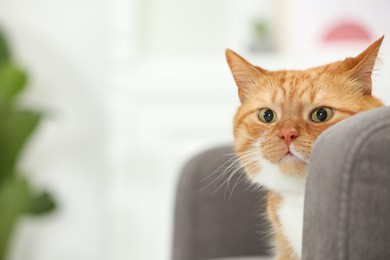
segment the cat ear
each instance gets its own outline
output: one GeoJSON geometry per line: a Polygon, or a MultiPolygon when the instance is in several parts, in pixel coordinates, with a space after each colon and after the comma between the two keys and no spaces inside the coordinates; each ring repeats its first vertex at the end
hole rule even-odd
{"type": "Polygon", "coordinates": [[[235,81],[238,87],[238,92],[241,103],[243,103],[249,95],[250,90],[256,83],[256,79],[260,76],[267,72],[261,68],[255,66],[251,64],[239,55],[233,51],[229,49],[225,51],[227,62],[233,75],[235,81]]]}
{"type": "Polygon", "coordinates": [[[367,95],[371,95],[372,85],[372,74],[381,44],[385,36],[383,36],[372,44],[364,51],[356,57],[347,59],[343,62],[347,69],[347,74],[354,79],[358,81],[362,89],[363,93],[367,95]]]}

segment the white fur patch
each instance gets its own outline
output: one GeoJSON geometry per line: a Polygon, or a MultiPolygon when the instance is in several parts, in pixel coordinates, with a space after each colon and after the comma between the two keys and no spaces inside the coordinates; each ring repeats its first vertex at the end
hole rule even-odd
{"type": "Polygon", "coordinates": [[[304,193],[300,194],[291,194],[283,196],[283,201],[280,206],[278,213],[279,218],[282,225],[284,234],[287,238],[297,255],[301,258],[302,244],[303,222],[304,193]]]}
{"type": "MultiPolygon", "coordinates": [[[[284,234],[290,243],[297,255],[301,258],[303,224],[303,208],[304,200],[305,178],[286,175],[281,172],[278,165],[274,164],[259,156],[258,163],[260,167],[260,171],[252,180],[252,181],[276,192],[283,196],[283,200],[277,213],[280,219],[284,234]]],[[[295,156],[302,160],[303,160],[303,156],[298,153],[293,147],[291,150],[295,156]]],[[[262,137],[257,144],[258,145],[262,142],[262,137]]],[[[255,147],[255,149],[259,149],[260,147],[255,147]]]]}
{"type": "Polygon", "coordinates": [[[269,189],[271,189],[283,195],[287,195],[291,193],[295,194],[299,194],[303,193],[305,185],[305,180],[301,177],[289,176],[282,173],[277,165],[270,162],[262,158],[258,158],[258,163],[260,166],[260,171],[253,179],[254,182],[259,184],[269,189]]]}

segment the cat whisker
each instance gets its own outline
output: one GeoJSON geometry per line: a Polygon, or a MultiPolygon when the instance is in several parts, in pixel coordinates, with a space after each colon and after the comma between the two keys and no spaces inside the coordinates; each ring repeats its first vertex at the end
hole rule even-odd
{"type": "Polygon", "coordinates": [[[213,184],[217,181],[221,179],[228,171],[232,166],[232,165],[236,164],[240,164],[239,163],[238,161],[235,161],[232,163],[227,167],[226,167],[224,171],[219,174],[216,178],[200,189],[200,191],[203,191],[204,190],[213,184]]]}
{"type": "Polygon", "coordinates": [[[213,195],[221,189],[225,184],[229,185],[229,183],[233,175],[235,174],[240,170],[244,170],[244,167],[250,164],[255,162],[253,160],[249,160],[251,161],[248,161],[243,164],[238,165],[234,171],[232,171],[227,179],[212,193],[213,195]]]}
{"type": "Polygon", "coordinates": [[[243,162],[245,163],[238,165],[240,166],[236,168],[230,175],[228,179],[228,182],[225,189],[225,200],[226,198],[226,194],[228,188],[230,191],[230,181],[231,179],[237,172],[240,173],[240,177],[242,174],[246,174],[245,172],[245,168],[243,168],[247,165],[251,164],[252,162],[252,160],[248,159],[250,160],[246,160],[246,162],[243,162]]]}
{"type": "MultiPolygon", "coordinates": [[[[210,174],[200,180],[200,182],[204,182],[205,181],[211,177],[216,173],[224,166],[229,163],[233,164],[239,161],[239,158],[235,157],[233,157],[231,158],[221,165],[215,170],[210,174]]],[[[229,166],[226,168],[229,168],[230,164],[229,166]]]]}
{"type": "Polygon", "coordinates": [[[240,168],[240,160],[247,159],[245,158],[249,156],[249,154],[246,155],[241,157],[242,158],[237,157],[233,157],[219,167],[211,174],[202,179],[201,182],[203,182],[210,178],[213,175],[219,171],[222,167],[228,163],[230,163],[225,169],[222,173],[221,173],[213,180],[202,188],[199,190],[202,191],[204,190],[214,183],[222,178],[228,171],[232,169],[234,171],[238,168],[240,168]]]}
{"type": "MultiPolygon", "coordinates": [[[[247,176],[248,175],[244,172],[246,171],[242,172],[233,186],[233,187],[230,194],[228,201],[230,201],[233,194],[235,188],[244,180],[246,180],[247,176]]],[[[252,169],[256,167],[257,166],[253,166],[249,169],[252,169]]]]}

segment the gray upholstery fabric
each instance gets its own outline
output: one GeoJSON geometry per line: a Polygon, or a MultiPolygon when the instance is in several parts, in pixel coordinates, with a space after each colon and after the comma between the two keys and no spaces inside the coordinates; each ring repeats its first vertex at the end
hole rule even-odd
{"type": "Polygon", "coordinates": [[[216,179],[224,170],[234,158],[233,151],[230,147],[223,147],[204,152],[192,159],[183,169],[178,185],[175,214],[173,252],[173,260],[196,260],[240,256],[266,256],[269,247],[267,234],[269,234],[268,223],[265,216],[265,193],[249,186],[249,182],[244,180],[240,182],[241,173],[233,175],[228,186],[223,184],[231,174],[232,170],[226,172],[221,178],[216,179]]]}
{"type": "Polygon", "coordinates": [[[390,107],[385,107],[368,111],[349,118],[330,128],[321,135],[315,145],[310,164],[305,201],[303,247],[303,259],[307,260],[350,259],[355,260],[390,259],[390,107]]]}

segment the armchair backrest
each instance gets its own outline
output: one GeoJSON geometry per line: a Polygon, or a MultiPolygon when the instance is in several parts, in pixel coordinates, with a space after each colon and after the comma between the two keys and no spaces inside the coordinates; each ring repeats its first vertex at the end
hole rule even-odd
{"type": "Polygon", "coordinates": [[[254,188],[238,173],[231,176],[236,167],[231,168],[222,175],[226,168],[234,159],[232,147],[221,147],[201,153],[186,164],[181,174],[177,191],[174,230],[173,260],[195,260],[224,257],[262,255],[266,256],[269,248],[268,239],[269,230],[266,217],[265,192],[254,188]],[[229,184],[226,180],[231,177],[229,184]]]}

